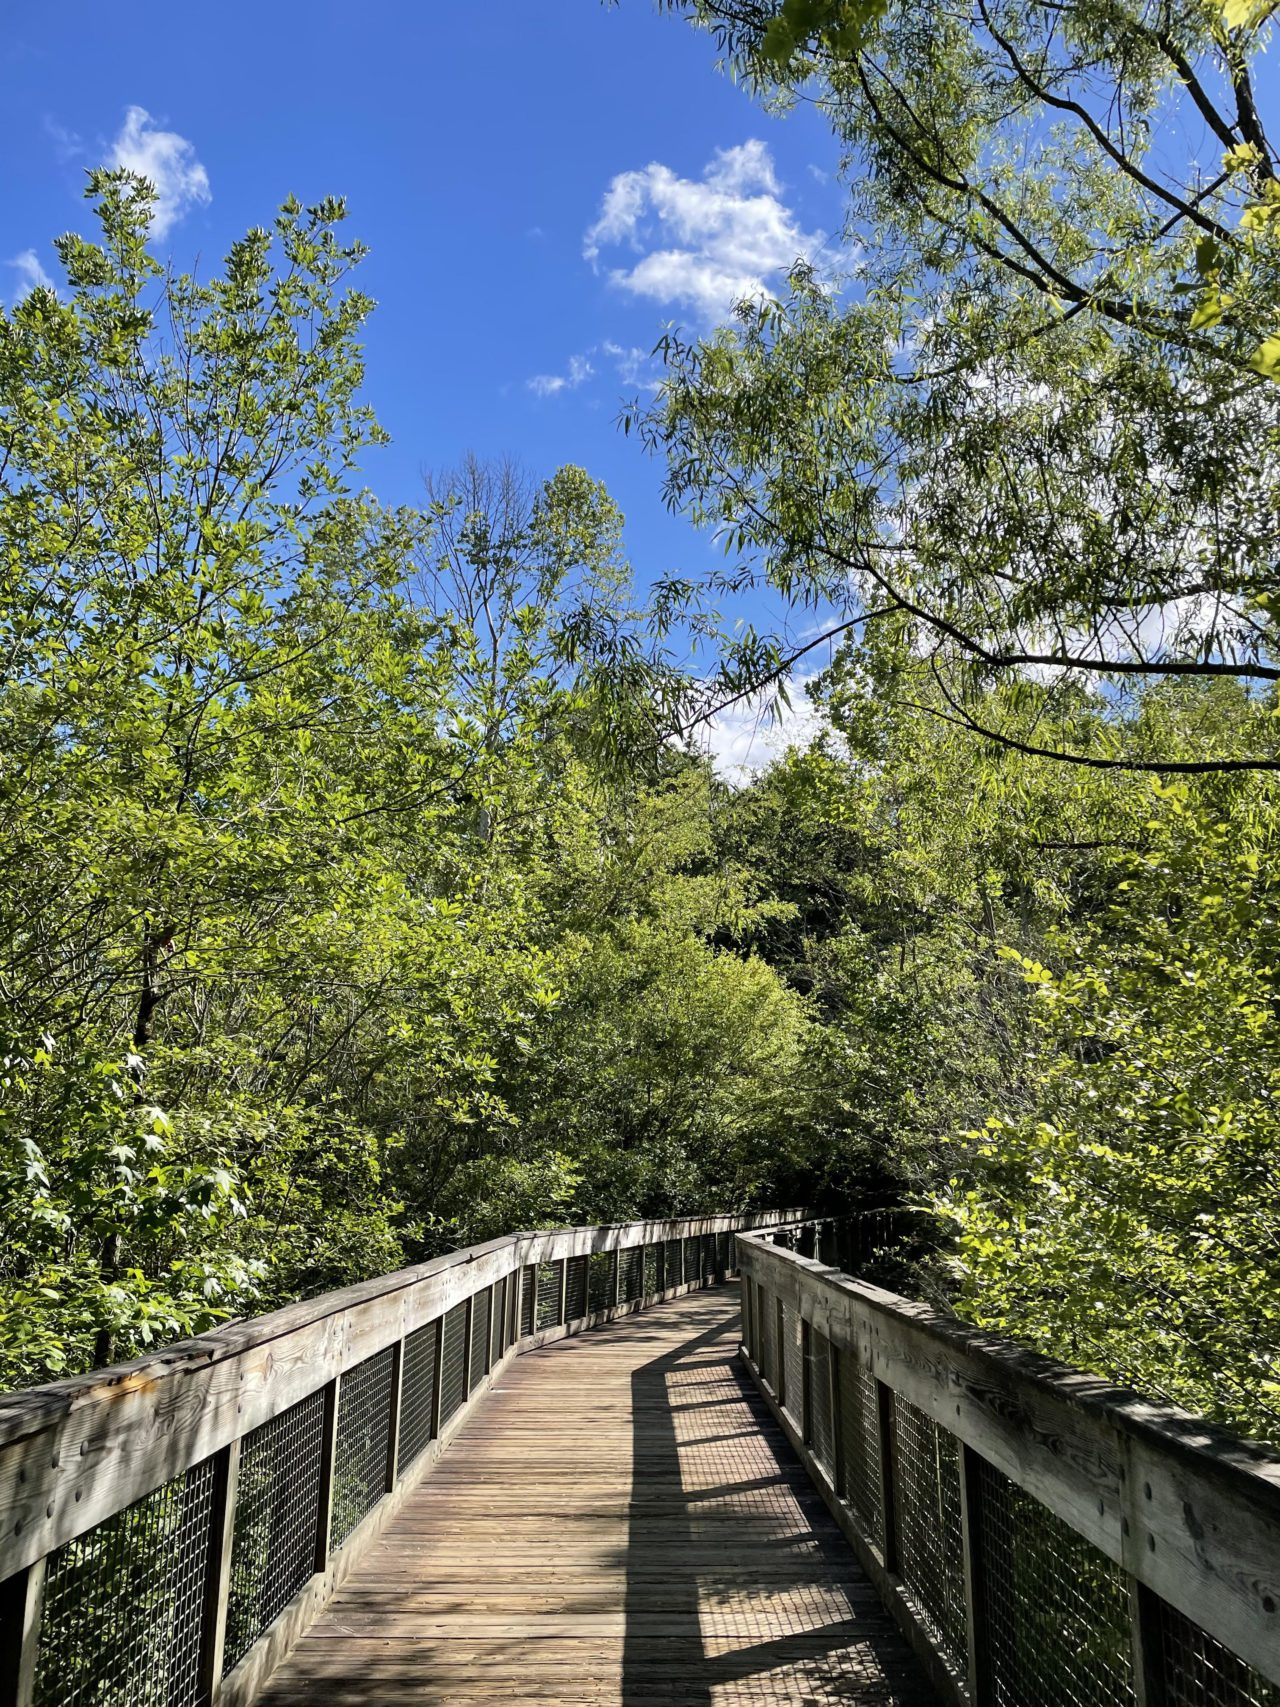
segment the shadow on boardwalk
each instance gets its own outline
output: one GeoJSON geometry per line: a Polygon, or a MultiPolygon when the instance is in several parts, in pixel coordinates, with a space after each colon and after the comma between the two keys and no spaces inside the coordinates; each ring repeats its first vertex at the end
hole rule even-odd
{"type": "Polygon", "coordinates": [[[263,1700],[275,1707],[408,1707],[409,1703],[473,1707],[498,1700],[591,1707],[744,1707],[748,1703],[867,1703],[882,1707],[923,1707],[934,1699],[831,1519],[735,1358],[738,1332],[735,1291],[717,1287],[516,1359],[279,1672],[263,1700]]]}
{"type": "Polygon", "coordinates": [[[684,1307],[687,1327],[708,1316],[712,1324],[635,1371],[632,1377],[633,1464],[630,1530],[625,1558],[626,1620],[621,1697],[624,1702],[677,1698],[683,1707],[711,1707],[712,1703],[803,1701],[927,1702],[933,1699],[785,1439],[735,1358],[740,1322],[720,1291],[704,1294],[684,1307]]]}

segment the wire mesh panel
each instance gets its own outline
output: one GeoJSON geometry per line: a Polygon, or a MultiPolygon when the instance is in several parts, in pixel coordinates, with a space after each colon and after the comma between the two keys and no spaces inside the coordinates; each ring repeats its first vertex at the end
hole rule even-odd
{"type": "Polygon", "coordinates": [[[701,1275],[701,1256],[698,1236],[687,1236],[683,1242],[683,1270],[684,1280],[689,1283],[699,1280],[701,1275]]]}
{"type": "Polygon", "coordinates": [[[965,1668],[967,1644],[961,1516],[959,1450],[957,1440],[912,1405],[895,1395],[892,1406],[893,1428],[894,1510],[901,1575],[936,1642],[960,1669],[965,1668]]]}
{"type": "Polygon", "coordinates": [[[599,1252],[591,1255],[589,1278],[589,1302],[592,1313],[611,1307],[614,1301],[617,1252],[599,1252]]]}
{"type": "Polygon", "coordinates": [[[837,1361],[841,1438],[841,1485],[837,1492],[847,1501],[864,1534],[883,1550],[884,1540],[881,1464],[877,1390],[874,1378],[847,1350],[832,1348],[837,1361]]]}
{"type": "Polygon", "coordinates": [[[627,1248],[619,1253],[619,1294],[620,1302],[634,1302],[641,1298],[643,1293],[643,1268],[644,1252],[641,1246],[627,1248]]]}
{"type": "Polygon", "coordinates": [[[400,1422],[397,1451],[397,1471],[401,1472],[416,1459],[431,1439],[433,1402],[439,1350],[440,1322],[438,1318],[406,1336],[403,1353],[400,1422]]]}
{"type": "Polygon", "coordinates": [[[468,1368],[468,1390],[476,1388],[488,1370],[488,1352],[490,1333],[490,1314],[492,1306],[492,1290],[487,1288],[472,1297],[470,1353],[468,1368]]]}
{"type": "Polygon", "coordinates": [[[440,1360],[439,1426],[441,1430],[464,1402],[466,1392],[467,1330],[467,1305],[465,1301],[452,1307],[444,1316],[440,1360]]]}
{"type": "Polygon", "coordinates": [[[831,1401],[831,1347],[829,1342],[818,1330],[810,1329],[807,1336],[806,1411],[808,1442],[817,1460],[830,1474],[834,1467],[834,1442],[831,1401]]]}
{"type": "Polygon", "coordinates": [[[523,1269],[520,1311],[520,1328],[521,1338],[533,1334],[535,1322],[536,1291],[537,1273],[535,1267],[529,1265],[523,1269]]]}
{"type": "Polygon", "coordinates": [[[241,1444],[235,1508],[223,1671],[231,1670],[313,1574],[318,1534],[324,1417],[324,1391],[319,1390],[246,1435],[241,1444]]]}
{"type": "Polygon", "coordinates": [[[660,1268],[662,1249],[661,1244],[651,1244],[644,1247],[644,1271],[643,1290],[645,1298],[651,1298],[661,1290],[660,1268]]]}
{"type": "Polygon", "coordinates": [[[1154,1661],[1163,1707],[1280,1707],[1280,1688],[1264,1679],[1208,1633],[1164,1602],[1158,1602],[1152,1624],[1158,1650],[1148,1659],[1154,1661]]]}
{"type": "Polygon", "coordinates": [[[733,1255],[733,1239],[731,1234],[727,1233],[715,1234],[715,1265],[717,1277],[723,1279],[731,1272],[733,1255]]]}
{"type": "Polygon", "coordinates": [[[540,1264],[537,1271],[536,1328],[540,1330],[559,1324],[560,1318],[561,1283],[563,1266],[561,1262],[540,1264]]]}
{"type": "Polygon", "coordinates": [[[200,1692],[200,1640],[213,1509],[214,1467],[210,1458],[54,1552],[47,1561],[42,1615],[32,1698],[34,1707],[196,1707],[200,1692]]]}
{"type": "Polygon", "coordinates": [[[1128,1580],[1125,1573],[1030,1495],[984,1461],[978,1459],[976,1524],[981,1559],[982,1601],[990,1658],[993,1707],[1131,1707],[1135,1701],[1128,1580]]]}
{"type": "Polygon", "coordinates": [[[589,1259],[585,1255],[568,1260],[566,1276],[566,1301],[565,1314],[567,1322],[584,1319],[588,1312],[588,1275],[589,1259]]]}
{"type": "Polygon", "coordinates": [[[710,1284],[716,1281],[716,1266],[717,1248],[715,1235],[703,1234],[700,1240],[701,1275],[704,1283],[710,1284]]]}
{"type": "Polygon", "coordinates": [[[682,1241],[678,1239],[666,1240],[664,1246],[664,1288],[669,1289],[679,1286],[683,1280],[682,1241]]]}
{"type": "Polygon", "coordinates": [[[803,1369],[800,1321],[794,1309],[783,1307],[781,1324],[782,1344],[782,1372],[783,1388],[782,1401],[785,1408],[800,1429],[804,1429],[803,1404],[803,1369]]]}
{"type": "Polygon", "coordinates": [[[393,1351],[389,1346],[344,1374],[339,1385],[337,1423],[334,1456],[331,1546],[336,1549],[385,1493],[390,1442],[390,1415],[393,1351]]]}

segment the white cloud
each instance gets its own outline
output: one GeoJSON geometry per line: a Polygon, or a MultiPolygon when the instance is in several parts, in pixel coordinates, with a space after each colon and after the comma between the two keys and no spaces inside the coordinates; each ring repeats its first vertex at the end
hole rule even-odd
{"type": "Polygon", "coordinates": [[[20,301],[37,287],[55,289],[54,281],[45,271],[34,249],[28,248],[9,260],[4,264],[17,272],[18,279],[13,301],[20,301]]]}
{"type": "Polygon", "coordinates": [[[640,346],[624,347],[607,339],[600,346],[601,351],[613,361],[618,377],[625,386],[656,392],[661,381],[661,371],[652,352],[640,346]]]}
{"type": "Polygon", "coordinates": [[[589,359],[590,353],[570,356],[566,373],[561,375],[537,374],[526,381],[526,387],[539,396],[551,396],[567,389],[576,389],[594,375],[595,370],[589,359]]]}
{"type": "Polygon", "coordinates": [[[570,356],[565,373],[534,375],[525,382],[526,388],[542,398],[578,388],[597,375],[597,364],[602,358],[612,366],[619,379],[626,387],[656,392],[661,381],[660,371],[650,351],[638,346],[625,346],[607,339],[581,353],[570,356]]]}
{"type": "Polygon", "coordinates": [[[152,218],[152,235],[162,238],[192,205],[207,205],[211,199],[209,178],[190,141],[173,132],[157,129],[151,115],[139,106],[127,107],[124,123],[110,150],[108,165],[125,168],[144,177],[154,185],[157,197],[152,218]]]}
{"type": "Polygon", "coordinates": [[[712,758],[716,771],[729,782],[745,783],[789,749],[807,747],[826,726],[825,714],[808,697],[807,689],[815,675],[794,677],[787,688],[792,702],[789,707],[774,703],[772,710],[764,699],[746,700],[721,712],[698,730],[693,744],[712,758]]]}
{"type": "Polygon", "coordinates": [[[50,116],[46,115],[43,122],[46,133],[52,139],[58,161],[64,164],[84,153],[83,140],[79,134],[62,125],[50,116]]]}
{"type": "Polygon", "coordinates": [[[614,176],[603,197],[599,216],[584,237],[584,256],[599,265],[604,249],[625,245],[639,258],[629,265],[609,267],[609,281],[632,295],[689,308],[708,323],[726,318],[741,299],[767,294],[769,283],[800,259],[815,261],[826,240],[824,232],[806,232],[783,201],[769,148],[757,139],[718,151],[698,181],[682,178],[660,162],[614,176]]]}

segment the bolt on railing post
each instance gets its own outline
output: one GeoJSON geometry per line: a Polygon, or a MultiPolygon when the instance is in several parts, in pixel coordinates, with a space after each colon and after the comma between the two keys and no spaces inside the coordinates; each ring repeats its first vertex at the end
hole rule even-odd
{"type": "Polygon", "coordinates": [[[391,1493],[396,1485],[398,1449],[399,1443],[405,1342],[403,1336],[392,1346],[392,1363],[388,1403],[389,1407],[385,1491],[391,1493]]]}
{"type": "Polygon", "coordinates": [[[333,1512],[338,1413],[339,1391],[342,1376],[336,1376],[324,1387],[324,1406],[322,1426],[318,1511],[314,1571],[321,1574],[327,1569],[333,1512]]]}
{"type": "Polygon", "coordinates": [[[981,1538],[981,1460],[971,1447],[960,1442],[960,1505],[967,1643],[967,1682],[972,1707],[988,1707],[993,1699],[989,1641],[986,1614],[986,1597],[981,1538]]]}
{"type": "Polygon", "coordinates": [[[893,1390],[878,1378],[875,1383],[877,1400],[877,1433],[879,1453],[881,1524],[884,1541],[883,1555],[886,1570],[896,1575],[899,1570],[897,1518],[894,1489],[895,1485],[893,1410],[893,1390]]]}
{"type": "Polygon", "coordinates": [[[0,1626],[13,1635],[0,1651],[0,1707],[31,1707],[34,1697],[36,1663],[43,1603],[46,1559],[41,1558],[0,1584],[0,1626]]]}
{"type": "Polygon", "coordinates": [[[200,1645],[201,1700],[215,1707],[220,1696],[229,1601],[234,1539],[234,1525],[240,1462],[241,1440],[236,1439],[215,1455],[213,1492],[210,1519],[210,1547],[207,1561],[200,1645]]]}

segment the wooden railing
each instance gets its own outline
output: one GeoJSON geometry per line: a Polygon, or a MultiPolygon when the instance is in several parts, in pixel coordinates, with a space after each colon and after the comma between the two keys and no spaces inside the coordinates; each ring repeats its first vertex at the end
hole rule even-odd
{"type": "Polygon", "coordinates": [[[837,1247],[832,1227],[813,1226],[739,1236],[746,1364],[883,1598],[908,1636],[943,1700],[972,1707],[1280,1707],[1280,1456],[1182,1413],[1057,1364],[838,1271],[817,1258],[837,1247]]]}
{"type": "Polygon", "coordinates": [[[797,1218],[781,1212],[514,1235],[208,1334],[115,1369],[0,1398],[0,1707],[244,1707],[363,1553],[509,1357],[560,1336],[727,1276],[734,1260],[733,1233],[797,1218]]]}

